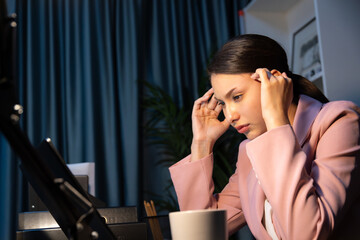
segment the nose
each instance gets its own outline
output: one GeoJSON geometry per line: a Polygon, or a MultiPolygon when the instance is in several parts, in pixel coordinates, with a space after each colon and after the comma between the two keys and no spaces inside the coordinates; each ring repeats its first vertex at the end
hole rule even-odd
{"type": "Polygon", "coordinates": [[[239,121],[240,116],[239,112],[232,106],[231,105],[227,107],[224,112],[225,117],[227,121],[231,124],[237,121],[238,119],[239,121]]]}

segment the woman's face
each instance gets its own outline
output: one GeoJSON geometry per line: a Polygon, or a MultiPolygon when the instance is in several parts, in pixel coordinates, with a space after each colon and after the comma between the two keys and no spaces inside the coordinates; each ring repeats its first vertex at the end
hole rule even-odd
{"type": "Polygon", "coordinates": [[[240,133],[245,134],[248,139],[253,139],[267,131],[264,120],[262,116],[261,105],[261,97],[260,82],[250,78],[251,74],[249,73],[244,73],[240,74],[211,74],[211,83],[214,90],[214,97],[223,107],[223,112],[228,122],[240,133]]]}

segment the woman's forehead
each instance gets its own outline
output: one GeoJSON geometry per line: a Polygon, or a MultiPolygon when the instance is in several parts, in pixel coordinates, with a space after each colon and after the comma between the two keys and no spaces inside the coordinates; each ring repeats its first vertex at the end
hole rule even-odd
{"type": "Polygon", "coordinates": [[[211,84],[214,90],[214,96],[218,98],[222,98],[236,90],[242,90],[247,89],[250,85],[254,83],[254,80],[250,78],[251,74],[213,74],[211,78],[211,84]]]}
{"type": "Polygon", "coordinates": [[[240,74],[212,74],[211,77],[211,81],[210,81],[212,86],[227,86],[234,85],[234,84],[238,85],[249,84],[247,83],[254,81],[250,78],[251,74],[249,73],[244,73],[240,74]]]}

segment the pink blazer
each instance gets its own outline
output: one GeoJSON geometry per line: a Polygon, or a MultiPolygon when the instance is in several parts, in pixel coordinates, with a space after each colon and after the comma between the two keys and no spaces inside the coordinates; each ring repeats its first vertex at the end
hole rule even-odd
{"type": "Polygon", "coordinates": [[[222,192],[217,194],[213,193],[214,187],[212,179],[213,159],[212,154],[198,161],[189,163],[190,155],[169,168],[177,195],[179,204],[181,210],[216,208],[226,209],[228,216],[228,227],[230,235],[247,223],[252,233],[258,239],[271,239],[262,223],[265,198],[271,204],[273,212],[272,219],[278,239],[328,239],[329,237],[345,239],[360,238],[360,175],[358,166],[360,159],[359,115],[360,109],[351,102],[343,101],[337,101],[323,104],[307,96],[301,96],[295,117],[293,126],[288,125],[282,126],[265,133],[251,141],[245,140],[240,144],[236,171],[231,177],[227,185],[222,192]]]}

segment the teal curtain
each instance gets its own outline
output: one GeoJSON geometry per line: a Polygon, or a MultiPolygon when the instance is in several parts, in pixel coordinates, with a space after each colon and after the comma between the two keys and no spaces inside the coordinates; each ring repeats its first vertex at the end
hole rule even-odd
{"type": "MultiPolygon", "coordinates": [[[[155,186],[146,184],[167,177],[167,170],[162,169],[159,175],[153,170],[155,158],[144,154],[145,147],[141,130],[142,116],[140,104],[142,96],[141,80],[145,80],[160,86],[172,96],[178,104],[182,105],[187,95],[197,97],[197,80],[203,73],[210,55],[227,40],[240,32],[237,11],[249,1],[237,0],[96,0],[8,0],[8,13],[17,12],[17,83],[20,103],[24,106],[24,113],[21,120],[22,127],[35,147],[45,138],[50,137],[67,163],[96,162],[96,196],[111,206],[124,206],[135,205],[142,209],[143,190],[162,191],[155,186]]],[[[18,168],[18,160],[13,154],[4,137],[0,134],[0,193],[0,239],[14,239],[16,227],[16,212],[25,210],[23,186],[25,182],[18,168]]]]}
{"type": "Polygon", "coordinates": [[[190,95],[197,96],[197,79],[203,75],[205,68],[210,56],[223,44],[232,37],[240,33],[239,21],[237,11],[241,8],[243,1],[229,0],[225,1],[215,0],[185,0],[179,1],[153,0],[149,5],[148,10],[150,13],[148,17],[148,22],[150,30],[149,35],[149,56],[147,76],[147,80],[152,82],[162,87],[181,104],[184,90],[190,91],[190,95]]]}
{"type": "Polygon", "coordinates": [[[47,137],[51,138],[67,163],[95,162],[96,167],[97,195],[111,206],[122,204],[137,204],[138,175],[137,171],[138,159],[136,148],[137,141],[137,88],[137,32],[136,1],[104,1],[100,0],[88,1],[58,0],[59,1],[34,0],[30,1],[18,1],[18,61],[19,65],[18,79],[20,102],[24,107],[23,128],[35,146],[47,137]]]}

